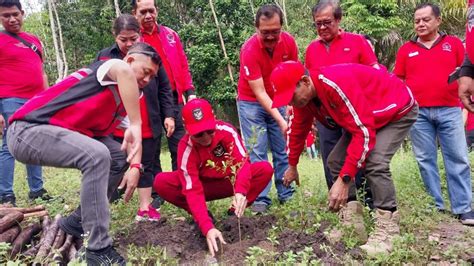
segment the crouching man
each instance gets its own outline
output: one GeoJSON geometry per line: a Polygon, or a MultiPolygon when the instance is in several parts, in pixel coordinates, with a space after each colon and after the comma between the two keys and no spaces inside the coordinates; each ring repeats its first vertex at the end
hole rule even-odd
{"type": "Polygon", "coordinates": [[[61,229],[72,235],[81,235],[79,231],[87,236],[88,240],[85,256],[87,265],[109,265],[114,264],[125,265],[125,260],[112,246],[112,240],[108,234],[110,218],[107,194],[109,183],[117,186],[124,171],[115,164],[116,155],[120,157],[120,144],[112,139],[110,135],[118,125],[126,113],[131,123],[125,133],[122,150],[128,149],[128,161],[131,165],[131,174],[124,176],[121,186],[126,186],[125,201],[130,199],[138,182],[142,151],[141,122],[139,104],[139,87],[144,87],[157,73],[159,58],[155,50],[145,43],[138,43],[131,47],[123,60],[115,59],[97,62],[72,74],[62,81],[31,99],[10,118],[11,125],[8,130],[8,147],[14,157],[23,163],[79,169],[82,174],[80,207],[67,218],[76,220],[77,227],[65,226],[71,223],[60,223],[61,229]]]}
{"type": "Polygon", "coordinates": [[[263,161],[250,164],[246,151],[238,133],[231,125],[215,119],[211,105],[205,99],[193,99],[183,107],[182,116],[187,133],[180,141],[178,147],[178,170],[171,172],[162,172],[155,177],[154,186],[155,191],[165,200],[189,212],[197,223],[202,233],[206,237],[209,250],[213,257],[218,250],[217,239],[226,244],[220,231],[214,227],[212,219],[209,215],[206,202],[233,196],[232,208],[228,212],[234,212],[239,218],[243,215],[245,208],[251,205],[270,180],[273,174],[273,170],[269,162],[263,161]]]}
{"type": "Polygon", "coordinates": [[[395,190],[389,167],[390,161],[406,136],[417,117],[418,107],[409,89],[396,77],[386,72],[366,66],[354,64],[344,64],[331,66],[308,72],[300,63],[291,61],[279,64],[273,71],[271,77],[275,90],[273,108],[289,104],[294,106],[294,115],[289,132],[289,167],[284,176],[284,182],[287,186],[293,181],[298,179],[297,165],[299,156],[304,148],[304,139],[311,128],[313,117],[328,126],[340,126],[345,132],[328,157],[328,165],[335,182],[329,192],[329,209],[339,212],[343,224],[354,226],[360,240],[365,243],[361,248],[371,255],[379,253],[389,253],[392,249],[392,238],[399,234],[399,215],[397,207],[395,190]],[[354,180],[356,173],[364,166],[367,179],[373,193],[376,218],[374,231],[368,240],[362,217],[362,206],[356,199],[354,180]]]}

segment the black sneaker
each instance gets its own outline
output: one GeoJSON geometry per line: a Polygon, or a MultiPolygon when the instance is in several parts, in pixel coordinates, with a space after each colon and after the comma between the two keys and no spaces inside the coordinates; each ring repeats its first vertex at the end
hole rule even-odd
{"type": "Polygon", "coordinates": [[[86,248],[85,257],[87,265],[116,265],[123,266],[127,265],[125,259],[111,246],[109,246],[105,248],[97,251],[93,251],[86,248]]]}
{"type": "Polygon", "coordinates": [[[53,199],[43,187],[42,189],[36,192],[29,192],[28,196],[31,201],[32,199],[32,201],[39,198],[43,200],[44,201],[48,201],[53,199]]]}
{"type": "Polygon", "coordinates": [[[16,207],[16,197],[12,194],[7,194],[9,195],[1,196],[0,197],[0,204],[9,204],[13,206],[14,207],[16,207]]]}
{"type": "Polygon", "coordinates": [[[71,214],[69,216],[60,218],[59,223],[59,227],[65,232],[79,239],[83,239],[84,231],[82,227],[81,219],[75,215],[71,214]]]}
{"type": "Polygon", "coordinates": [[[464,225],[474,226],[474,211],[470,210],[472,211],[462,214],[461,214],[458,216],[461,223],[464,225]]]}
{"type": "Polygon", "coordinates": [[[160,197],[157,193],[155,197],[154,197],[152,202],[151,203],[152,207],[158,210],[160,209],[161,205],[163,205],[165,201],[160,197]]]}

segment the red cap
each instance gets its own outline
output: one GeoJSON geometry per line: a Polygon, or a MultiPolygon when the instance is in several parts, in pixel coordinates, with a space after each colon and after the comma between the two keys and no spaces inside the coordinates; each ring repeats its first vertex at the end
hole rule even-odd
{"type": "Polygon", "coordinates": [[[194,135],[207,130],[213,130],[216,126],[216,122],[212,107],[209,102],[203,99],[198,98],[190,101],[183,107],[182,112],[182,116],[185,128],[190,135],[194,135]]]}
{"type": "Polygon", "coordinates": [[[276,108],[288,105],[293,97],[293,94],[296,88],[296,84],[298,83],[305,72],[305,68],[300,62],[292,61],[284,61],[286,62],[279,63],[274,69],[271,74],[271,81],[273,85],[274,90],[274,94],[272,108],[276,108]]]}

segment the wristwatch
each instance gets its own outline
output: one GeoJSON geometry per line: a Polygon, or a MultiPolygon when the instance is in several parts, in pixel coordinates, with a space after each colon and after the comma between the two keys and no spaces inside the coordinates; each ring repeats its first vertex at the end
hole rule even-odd
{"type": "Polygon", "coordinates": [[[346,184],[350,183],[351,179],[351,177],[349,175],[345,174],[339,178],[343,179],[342,180],[344,184],[346,184]]]}
{"type": "Polygon", "coordinates": [[[140,174],[143,174],[144,173],[144,169],[143,164],[139,163],[133,163],[135,164],[130,164],[130,168],[137,168],[139,170],[140,174]]]}

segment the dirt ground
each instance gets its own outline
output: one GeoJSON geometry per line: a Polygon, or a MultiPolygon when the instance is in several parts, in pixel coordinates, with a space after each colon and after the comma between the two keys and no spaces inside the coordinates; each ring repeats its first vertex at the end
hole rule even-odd
{"type": "MultiPolygon", "coordinates": [[[[323,233],[325,229],[323,225],[314,233],[309,235],[302,231],[284,229],[273,243],[268,239],[268,231],[276,221],[275,216],[264,216],[243,217],[240,219],[242,239],[240,243],[236,217],[230,217],[216,223],[216,227],[221,230],[227,243],[219,253],[217,257],[217,262],[227,264],[242,265],[247,255],[249,247],[256,246],[267,251],[265,254],[272,254],[275,261],[287,251],[299,252],[306,247],[312,247],[313,251],[311,257],[313,259],[318,259],[323,263],[340,263],[340,259],[348,252],[357,259],[360,253],[356,250],[347,251],[343,244],[331,245],[323,233]]],[[[164,220],[158,223],[140,223],[130,231],[119,234],[116,238],[116,243],[123,254],[129,244],[135,244],[136,246],[157,245],[166,249],[168,256],[179,258],[180,264],[200,265],[212,262],[207,255],[207,244],[196,225],[186,221],[164,220]]]]}
{"type": "MultiPolygon", "coordinates": [[[[449,265],[450,263],[449,259],[451,251],[461,251],[459,256],[461,260],[472,263],[474,266],[474,227],[465,226],[456,221],[451,222],[444,222],[439,224],[428,236],[428,241],[433,241],[436,247],[430,259],[431,261],[436,263],[449,265]]],[[[455,257],[450,259],[456,259],[455,257]]]]}

